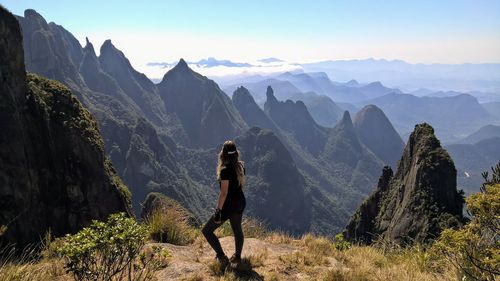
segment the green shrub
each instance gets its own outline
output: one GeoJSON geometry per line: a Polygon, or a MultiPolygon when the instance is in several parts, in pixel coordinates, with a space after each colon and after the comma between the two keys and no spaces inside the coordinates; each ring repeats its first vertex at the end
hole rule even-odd
{"type": "Polygon", "coordinates": [[[134,219],[126,217],[125,213],[120,213],[111,215],[106,222],[95,221],[88,227],[73,235],[67,235],[58,247],[56,251],[64,260],[67,271],[73,274],[76,280],[151,280],[155,271],[163,265],[161,258],[164,253],[159,247],[155,247],[148,253],[142,250],[148,235],[148,228],[138,224],[134,219]]]}
{"type": "Polygon", "coordinates": [[[340,251],[344,251],[350,248],[351,248],[351,243],[345,240],[343,234],[340,233],[335,236],[334,245],[335,249],[339,250],[340,251]]]}
{"type": "Polygon", "coordinates": [[[471,221],[463,227],[457,230],[451,229],[447,229],[441,233],[439,240],[435,243],[433,249],[445,257],[456,267],[462,272],[465,280],[495,280],[500,274],[500,164],[493,169],[493,178],[489,181],[487,173],[483,174],[485,178],[485,182],[480,192],[473,194],[466,199],[467,207],[472,216],[471,221]]]}

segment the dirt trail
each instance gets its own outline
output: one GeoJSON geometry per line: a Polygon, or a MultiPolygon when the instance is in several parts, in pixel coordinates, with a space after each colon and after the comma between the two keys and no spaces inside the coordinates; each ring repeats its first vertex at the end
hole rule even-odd
{"type": "MultiPolygon", "coordinates": [[[[252,262],[253,266],[250,268],[246,268],[241,276],[237,272],[234,274],[245,280],[264,280],[273,279],[272,276],[279,276],[279,280],[311,280],[315,272],[309,274],[295,270],[288,265],[288,262],[284,262],[282,258],[304,250],[299,246],[288,244],[275,244],[253,238],[247,238],[244,243],[243,258],[249,258],[252,262]]],[[[201,239],[191,245],[185,246],[178,246],[170,244],[156,244],[168,249],[171,256],[169,265],[158,273],[158,280],[218,280],[222,277],[216,275],[211,268],[211,264],[213,264],[215,255],[213,251],[206,242],[201,239]]],[[[228,256],[231,256],[234,251],[234,242],[233,237],[225,237],[220,240],[223,248],[228,256]]],[[[323,268],[316,268],[320,271],[324,271],[329,266],[320,266],[323,268]]],[[[330,266],[335,264],[335,260],[331,257],[330,262],[330,266]]]]}

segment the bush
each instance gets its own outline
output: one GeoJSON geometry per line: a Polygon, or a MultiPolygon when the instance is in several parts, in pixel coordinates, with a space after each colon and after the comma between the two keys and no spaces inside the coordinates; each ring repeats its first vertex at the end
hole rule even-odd
{"type": "Polygon", "coordinates": [[[340,233],[336,235],[334,241],[334,248],[340,251],[344,251],[350,248],[351,248],[351,243],[345,240],[343,234],[340,233]]]}
{"type": "Polygon", "coordinates": [[[456,267],[463,273],[464,279],[483,280],[496,280],[496,276],[500,275],[500,195],[500,163],[493,169],[493,178],[490,180],[487,173],[483,174],[485,178],[485,183],[481,189],[481,192],[473,194],[466,199],[467,208],[473,217],[470,222],[460,229],[456,230],[450,229],[443,231],[439,239],[434,245],[434,250],[443,255],[456,267]]]}
{"type": "Polygon", "coordinates": [[[152,239],[159,242],[169,243],[176,245],[186,245],[192,243],[196,237],[198,232],[195,228],[189,225],[189,216],[181,209],[180,209],[173,206],[169,208],[159,208],[154,210],[146,219],[146,223],[149,227],[149,234],[152,239]]]}
{"type": "Polygon", "coordinates": [[[159,247],[155,247],[148,253],[143,252],[143,248],[148,235],[148,228],[144,226],[137,224],[135,220],[131,218],[127,218],[124,213],[120,213],[111,215],[106,222],[95,221],[88,227],[73,235],[67,235],[56,251],[64,260],[67,271],[73,274],[76,280],[148,280],[152,279],[154,272],[164,264],[160,258],[165,254],[159,247]]]}

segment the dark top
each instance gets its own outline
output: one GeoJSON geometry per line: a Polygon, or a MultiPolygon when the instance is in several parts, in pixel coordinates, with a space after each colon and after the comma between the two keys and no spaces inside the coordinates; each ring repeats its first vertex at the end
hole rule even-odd
{"type": "Polygon", "coordinates": [[[221,169],[220,176],[220,180],[229,180],[228,192],[222,209],[222,213],[224,217],[226,217],[235,212],[243,212],[246,205],[246,200],[242,188],[239,183],[236,170],[234,166],[229,164],[221,169]]]}

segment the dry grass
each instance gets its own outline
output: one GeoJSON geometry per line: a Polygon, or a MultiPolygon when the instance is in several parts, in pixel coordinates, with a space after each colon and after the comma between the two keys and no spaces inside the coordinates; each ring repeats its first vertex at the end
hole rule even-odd
{"type": "Polygon", "coordinates": [[[36,248],[27,248],[21,251],[20,253],[15,251],[14,247],[5,247],[0,250],[0,280],[5,281],[22,281],[45,280],[72,280],[72,277],[66,274],[63,263],[59,259],[53,258],[43,258],[39,259],[36,248]]]}
{"type": "MultiPolygon", "coordinates": [[[[260,239],[266,237],[268,232],[267,233],[266,225],[262,222],[256,219],[252,218],[244,218],[242,222],[242,228],[245,238],[258,238],[260,239]]],[[[232,236],[233,234],[230,224],[228,220],[221,226],[216,230],[216,236],[221,237],[232,236]]]]}
{"type": "Polygon", "coordinates": [[[187,245],[193,242],[199,234],[199,230],[196,229],[189,224],[189,215],[182,209],[179,207],[173,206],[168,208],[161,208],[153,212],[146,220],[146,224],[149,226],[151,239],[158,242],[170,243],[176,245],[187,245]]]}
{"type": "Polygon", "coordinates": [[[379,281],[392,280],[457,280],[457,273],[455,269],[444,261],[437,258],[422,249],[417,247],[390,253],[374,247],[362,246],[355,246],[343,252],[336,252],[335,256],[340,262],[340,266],[332,269],[325,273],[323,280],[381,280],[379,281]],[[439,264],[439,267],[435,266],[439,264]]]}
{"type": "Polygon", "coordinates": [[[264,240],[270,243],[275,244],[290,244],[293,240],[293,238],[289,235],[285,233],[281,232],[270,232],[265,236],[264,240]]]}

